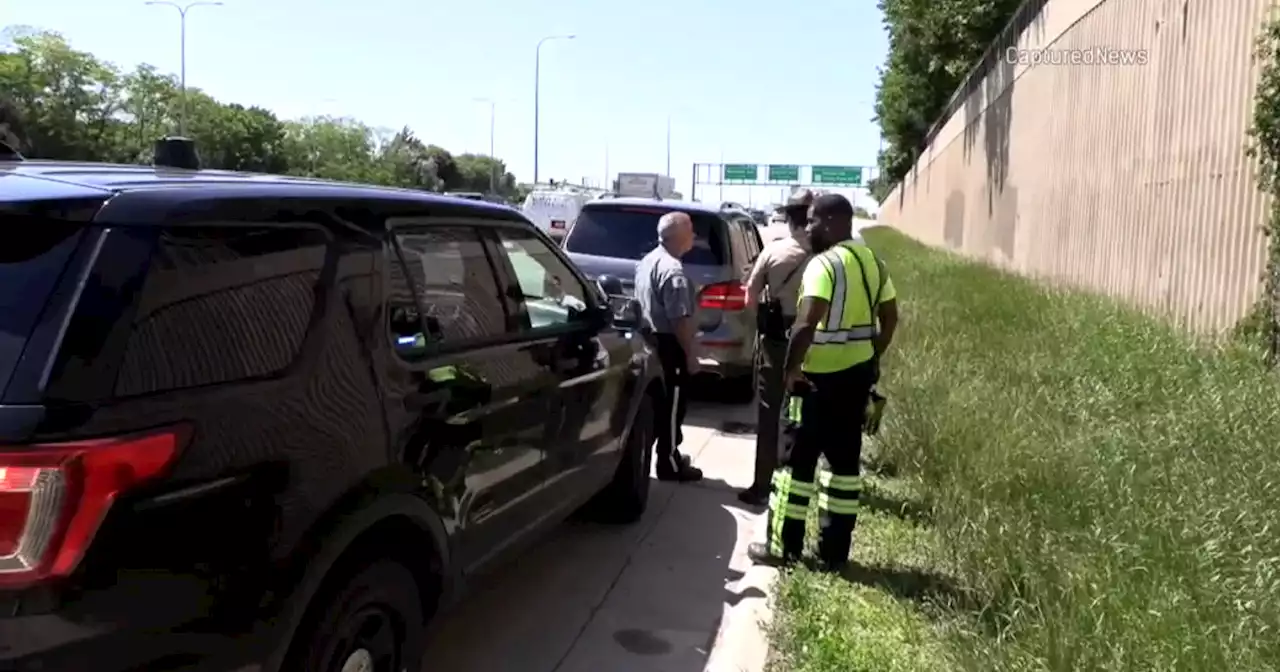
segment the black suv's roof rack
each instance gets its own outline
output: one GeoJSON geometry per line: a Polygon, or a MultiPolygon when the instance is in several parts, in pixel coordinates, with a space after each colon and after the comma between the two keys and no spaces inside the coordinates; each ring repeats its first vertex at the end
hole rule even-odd
{"type": "Polygon", "coordinates": [[[21,153],[14,147],[2,140],[0,140],[0,160],[7,161],[24,161],[25,159],[21,153]]]}

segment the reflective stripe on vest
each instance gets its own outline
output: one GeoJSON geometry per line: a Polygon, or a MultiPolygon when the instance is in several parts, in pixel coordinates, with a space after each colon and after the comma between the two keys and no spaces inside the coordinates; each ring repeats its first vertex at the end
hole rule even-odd
{"type": "MultiPolygon", "coordinates": [[[[869,280],[863,277],[864,267],[855,250],[843,245],[838,245],[820,256],[819,259],[833,280],[833,289],[828,313],[822,327],[814,332],[813,344],[843,344],[870,341],[879,334],[875,323],[874,306],[867,305],[868,323],[846,325],[846,309],[857,310],[856,306],[847,306],[849,293],[848,288],[851,280],[860,284],[869,280]],[[857,266],[857,278],[850,278],[849,262],[857,266]],[[848,263],[840,253],[841,249],[847,251],[850,256],[848,263]]],[[[854,297],[860,297],[864,295],[866,291],[854,291],[854,297]]]]}

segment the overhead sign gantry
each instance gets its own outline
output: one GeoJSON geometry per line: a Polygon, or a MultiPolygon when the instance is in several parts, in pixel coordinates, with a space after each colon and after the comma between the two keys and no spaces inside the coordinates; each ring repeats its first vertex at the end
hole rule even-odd
{"type": "Polygon", "coordinates": [[[692,193],[690,198],[697,198],[698,186],[735,186],[798,187],[803,186],[845,188],[867,188],[872,167],[862,166],[776,164],[714,164],[694,163],[693,168],[692,193]]]}

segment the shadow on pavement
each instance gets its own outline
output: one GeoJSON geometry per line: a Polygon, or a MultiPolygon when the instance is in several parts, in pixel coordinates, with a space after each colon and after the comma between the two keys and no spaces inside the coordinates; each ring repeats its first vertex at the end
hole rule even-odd
{"type": "Polygon", "coordinates": [[[749,435],[755,432],[756,413],[754,403],[731,399],[719,393],[721,385],[714,381],[700,381],[691,386],[690,401],[685,421],[686,427],[699,427],[733,435],[749,435]]]}
{"type": "Polygon", "coordinates": [[[485,579],[435,626],[427,660],[427,669],[460,672],[627,672],[631,671],[702,672],[726,605],[763,594],[754,588],[737,593],[729,587],[743,575],[728,567],[736,546],[747,544],[752,516],[736,502],[734,488],[724,481],[709,479],[700,483],[679,485],[654,481],[648,510],[640,522],[627,526],[609,526],[572,521],[560,525],[546,540],[485,579]]]}

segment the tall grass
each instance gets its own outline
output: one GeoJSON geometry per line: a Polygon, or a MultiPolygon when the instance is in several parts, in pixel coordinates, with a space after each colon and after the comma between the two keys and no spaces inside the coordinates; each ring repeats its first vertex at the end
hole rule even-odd
{"type": "Polygon", "coordinates": [[[1251,351],[1207,349],[1169,326],[1098,296],[1055,290],[945,253],[929,250],[890,230],[872,230],[865,237],[886,260],[899,291],[904,323],[884,370],[890,401],[880,455],[927,483],[936,522],[961,583],[973,596],[974,626],[957,634],[957,645],[973,670],[1176,670],[1225,672],[1280,669],[1280,387],[1251,351]]]}

